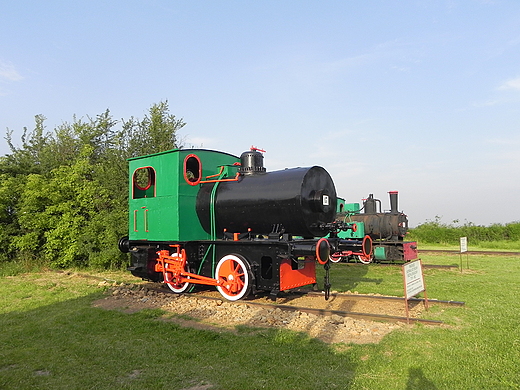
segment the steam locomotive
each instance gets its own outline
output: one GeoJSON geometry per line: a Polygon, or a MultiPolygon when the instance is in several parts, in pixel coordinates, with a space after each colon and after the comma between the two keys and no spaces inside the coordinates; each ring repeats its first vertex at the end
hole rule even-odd
{"type": "Polygon", "coordinates": [[[273,299],[282,291],[316,283],[316,261],[325,266],[325,294],[327,299],[330,289],[328,273],[332,253],[370,257],[372,253],[372,241],[369,235],[354,239],[338,237],[339,233],[356,229],[356,224],[336,220],[338,201],[333,180],[324,168],[317,166],[267,172],[263,164],[263,151],[253,148],[239,157],[223,152],[201,149],[178,149],[130,159],[129,164],[129,235],[120,239],[119,250],[130,254],[130,271],[135,276],[158,282],[165,282],[174,293],[190,292],[196,285],[215,286],[224,298],[234,301],[259,292],[267,292],[273,299]]]}
{"type": "Polygon", "coordinates": [[[339,237],[354,239],[367,235],[372,238],[374,245],[373,254],[368,256],[358,255],[341,256],[341,254],[333,254],[333,261],[356,259],[365,264],[372,262],[405,262],[417,259],[417,243],[413,241],[405,241],[404,239],[408,231],[408,217],[402,212],[398,211],[398,191],[389,191],[390,210],[383,213],[381,202],[371,194],[364,200],[361,209],[359,203],[346,203],[340,197],[338,204],[337,220],[356,224],[358,229],[339,233],[339,237]]]}

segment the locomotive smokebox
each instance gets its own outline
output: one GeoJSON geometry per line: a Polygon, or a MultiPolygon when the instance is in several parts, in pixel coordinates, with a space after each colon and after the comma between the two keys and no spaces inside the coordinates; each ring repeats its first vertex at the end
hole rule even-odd
{"type": "Polygon", "coordinates": [[[325,169],[318,166],[303,168],[296,168],[267,172],[259,164],[262,160],[255,154],[242,155],[242,161],[248,164],[240,169],[241,175],[239,180],[203,184],[198,194],[196,206],[198,218],[206,232],[211,233],[211,226],[215,227],[214,234],[219,234],[225,229],[229,232],[245,232],[250,231],[254,234],[267,235],[272,232],[286,233],[306,238],[321,237],[329,233],[323,225],[335,221],[337,197],[333,180],[325,169]]]}

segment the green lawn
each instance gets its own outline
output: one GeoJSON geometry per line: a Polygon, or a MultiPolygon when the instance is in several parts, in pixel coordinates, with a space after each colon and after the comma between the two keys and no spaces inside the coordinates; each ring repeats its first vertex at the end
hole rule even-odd
{"type": "MultiPolygon", "coordinates": [[[[425,276],[428,296],[435,299],[465,301],[466,307],[433,307],[424,317],[446,321],[444,327],[415,325],[389,334],[378,344],[341,346],[329,345],[289,331],[240,329],[238,334],[196,330],[157,320],[162,312],[153,310],[130,314],[93,308],[90,303],[103,295],[103,288],[98,286],[99,280],[60,273],[32,273],[0,278],[0,389],[188,389],[192,388],[215,389],[520,389],[520,351],[519,304],[520,257],[469,256],[469,270],[464,257],[464,269],[426,269],[425,276]]],[[[334,264],[331,270],[332,289],[396,295],[403,295],[401,267],[392,267],[334,264]]],[[[459,255],[423,255],[423,262],[433,264],[459,264],[459,255]]],[[[106,279],[129,280],[126,273],[111,273],[106,279]]]]}

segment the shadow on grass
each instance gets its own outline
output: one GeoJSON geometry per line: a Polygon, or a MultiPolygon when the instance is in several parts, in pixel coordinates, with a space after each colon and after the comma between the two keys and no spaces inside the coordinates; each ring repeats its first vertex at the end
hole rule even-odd
{"type": "Polygon", "coordinates": [[[282,330],[265,330],[261,332],[221,333],[182,327],[173,323],[155,320],[162,312],[156,311],[128,314],[118,311],[110,311],[92,307],[91,302],[101,296],[97,293],[21,312],[12,312],[0,315],[0,389],[82,389],[86,388],[107,389],[123,388],[128,389],[158,388],[179,389],[199,388],[212,389],[321,389],[336,388],[348,389],[354,379],[357,365],[350,349],[340,353],[323,343],[299,333],[282,330]]]}
{"type": "Polygon", "coordinates": [[[407,383],[406,390],[436,390],[437,388],[432,381],[426,378],[421,368],[414,367],[410,367],[408,371],[409,374],[407,383]]]}
{"type": "MultiPolygon", "coordinates": [[[[332,264],[330,271],[330,281],[332,285],[332,290],[345,291],[354,291],[360,283],[372,283],[378,285],[383,282],[383,278],[367,278],[366,275],[369,271],[370,265],[342,263],[332,264]]],[[[324,283],[324,271],[322,267],[317,267],[317,275],[318,287],[322,290],[324,283]]]]}

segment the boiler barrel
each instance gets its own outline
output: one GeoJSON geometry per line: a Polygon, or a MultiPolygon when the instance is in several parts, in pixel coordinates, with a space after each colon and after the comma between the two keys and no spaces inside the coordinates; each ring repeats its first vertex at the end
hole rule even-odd
{"type": "Polygon", "coordinates": [[[333,222],[336,214],[337,197],[333,180],[325,169],[318,166],[308,168],[295,168],[243,176],[237,181],[214,183],[202,185],[197,198],[197,213],[202,226],[209,233],[211,229],[211,214],[214,212],[216,233],[220,233],[225,229],[230,232],[245,232],[249,229],[255,234],[270,234],[275,226],[283,226],[284,232],[292,235],[306,237],[320,237],[325,235],[329,232],[318,225],[333,222]],[[214,197],[214,208],[210,207],[212,189],[217,185],[214,197]]]}
{"type": "Polygon", "coordinates": [[[388,239],[392,238],[395,239],[404,237],[406,235],[408,228],[408,220],[406,215],[402,213],[394,213],[396,214],[387,213],[365,214],[361,213],[350,216],[351,221],[364,222],[365,234],[369,235],[374,239],[380,238],[381,239],[388,239]]]}

